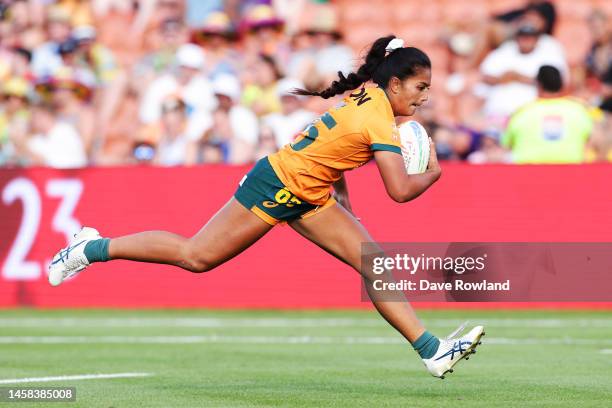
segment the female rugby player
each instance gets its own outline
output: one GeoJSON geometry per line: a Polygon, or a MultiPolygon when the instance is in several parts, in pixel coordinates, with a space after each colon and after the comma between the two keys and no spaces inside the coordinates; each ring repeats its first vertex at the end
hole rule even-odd
{"type": "MultiPolygon", "coordinates": [[[[151,231],[110,239],[101,237],[94,228],[83,228],[68,245],[55,256],[49,268],[49,280],[52,285],[58,285],[93,263],[119,259],[175,265],[192,272],[209,271],[242,252],[264,235],[277,223],[284,221],[300,234],[361,273],[367,284],[373,277],[369,271],[361,269],[361,243],[374,242],[364,227],[351,213],[342,172],[359,167],[374,158],[389,196],[394,200],[402,203],[416,198],[440,178],[441,172],[432,141],[428,169],[422,174],[408,175],[404,165],[395,117],[413,115],[416,109],[427,100],[431,79],[431,64],[427,55],[417,48],[403,46],[403,40],[390,36],[377,40],[371,47],[362,66],[346,77],[342,74],[326,89],[320,92],[296,90],[299,94],[326,98],[353,91],[340,105],[328,111],[306,129],[294,143],[259,161],[241,182],[234,196],[197,234],[190,238],[163,231],[151,231]],[[345,206],[339,205],[330,192],[333,184],[345,206]],[[373,81],[378,87],[364,88],[364,83],[373,81]]],[[[473,353],[483,334],[483,326],[477,326],[464,336],[454,337],[463,327],[442,341],[425,330],[409,303],[379,299],[372,286],[366,284],[371,300],[380,314],[411,343],[432,375],[442,378],[457,362],[473,353]]]]}

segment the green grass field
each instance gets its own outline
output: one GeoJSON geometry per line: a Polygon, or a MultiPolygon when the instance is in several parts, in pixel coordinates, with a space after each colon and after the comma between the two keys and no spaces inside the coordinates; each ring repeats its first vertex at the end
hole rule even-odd
{"type": "Polygon", "coordinates": [[[242,312],[180,311],[119,311],[97,310],[64,311],[0,310],[0,381],[23,378],[97,374],[144,373],[144,377],[77,380],[54,382],[13,384],[9,386],[76,386],[77,403],[0,403],[10,407],[45,406],[90,407],[444,407],[602,407],[612,405],[612,314],[608,312],[485,311],[422,311],[421,316],[433,333],[444,336],[464,320],[485,324],[487,334],[476,355],[456,367],[455,373],[442,380],[430,377],[411,348],[373,312],[339,311],[303,312],[247,311],[242,312]]]}

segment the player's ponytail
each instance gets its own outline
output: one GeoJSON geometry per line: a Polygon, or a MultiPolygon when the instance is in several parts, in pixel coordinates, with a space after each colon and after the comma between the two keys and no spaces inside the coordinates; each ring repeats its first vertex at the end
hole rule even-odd
{"type": "Polygon", "coordinates": [[[357,72],[353,72],[345,76],[342,72],[338,72],[339,79],[335,81],[327,88],[319,92],[300,89],[293,90],[296,95],[319,96],[326,99],[357,88],[361,85],[371,80],[382,88],[386,88],[391,77],[395,76],[401,80],[413,75],[421,68],[431,68],[431,62],[425,53],[415,47],[402,47],[404,41],[397,39],[393,34],[376,40],[372,45],[365,58],[364,64],[359,67],[357,72]]]}

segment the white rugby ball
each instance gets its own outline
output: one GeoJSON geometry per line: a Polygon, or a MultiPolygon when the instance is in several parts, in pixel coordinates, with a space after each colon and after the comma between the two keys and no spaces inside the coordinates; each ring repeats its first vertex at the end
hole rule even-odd
{"type": "Polygon", "coordinates": [[[424,127],[419,123],[415,121],[409,121],[399,125],[399,130],[401,145],[401,149],[407,173],[410,174],[418,174],[423,173],[427,169],[430,151],[429,137],[424,127]]]}

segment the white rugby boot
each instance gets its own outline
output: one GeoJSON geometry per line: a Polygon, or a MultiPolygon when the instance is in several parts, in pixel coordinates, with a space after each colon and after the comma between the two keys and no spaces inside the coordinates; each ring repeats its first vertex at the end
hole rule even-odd
{"type": "Polygon", "coordinates": [[[434,356],[429,359],[422,360],[430,374],[443,380],[446,373],[452,373],[455,365],[464,358],[468,360],[471,354],[476,353],[476,347],[481,344],[481,337],[485,335],[484,326],[477,326],[472,329],[464,336],[458,336],[464,329],[466,324],[464,323],[456,330],[445,339],[440,339],[440,344],[438,350],[434,356]]]}
{"type": "Polygon", "coordinates": [[[48,268],[49,270],[48,278],[49,282],[52,286],[58,286],[63,282],[76,276],[81,271],[87,267],[90,263],[84,254],[84,249],[87,243],[93,240],[102,238],[96,229],[88,227],[83,227],[79,233],[75,234],[67,247],[59,251],[54,257],[48,268]]]}

